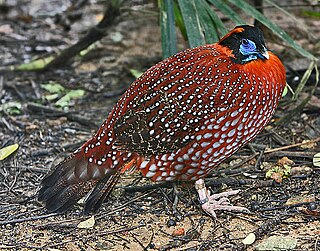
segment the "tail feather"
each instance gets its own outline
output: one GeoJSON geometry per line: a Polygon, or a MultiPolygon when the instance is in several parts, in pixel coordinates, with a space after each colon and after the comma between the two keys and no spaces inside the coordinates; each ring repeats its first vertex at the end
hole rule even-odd
{"type": "Polygon", "coordinates": [[[116,172],[116,173],[110,176],[111,177],[106,177],[99,181],[92,192],[90,194],[86,201],[84,212],[85,214],[89,214],[91,212],[96,212],[100,207],[105,200],[109,195],[119,179],[121,174],[120,172],[116,172]]]}
{"type": "Polygon", "coordinates": [[[82,182],[75,184],[69,185],[65,187],[61,187],[61,189],[59,192],[49,199],[45,201],[46,207],[48,211],[53,212],[62,213],[66,211],[70,208],[77,203],[77,201],[87,194],[92,188],[96,182],[90,181],[86,182],[82,182]]]}
{"type": "Polygon", "coordinates": [[[87,159],[82,152],[79,152],[69,157],[56,166],[54,170],[45,177],[41,183],[42,187],[39,191],[38,200],[44,202],[46,207],[49,212],[53,212],[62,213],[66,211],[75,204],[83,197],[91,191],[92,191],[86,201],[85,209],[85,213],[89,213],[97,210],[108,196],[120,177],[122,173],[135,163],[132,158],[124,163],[119,161],[119,166],[113,167],[99,166],[93,163],[89,163],[87,159]]]}
{"type": "Polygon", "coordinates": [[[56,166],[55,169],[44,178],[41,183],[42,187],[39,191],[38,200],[44,202],[46,207],[49,212],[55,212],[62,213],[66,211],[91,190],[98,181],[99,179],[103,178],[104,173],[100,171],[95,171],[97,168],[95,165],[88,166],[88,162],[82,154],[76,154],[67,158],[56,166]],[[96,175],[94,180],[90,174],[93,173],[96,175]],[[100,177],[96,174],[99,172],[100,177]],[[91,168],[95,170],[91,171],[91,168]],[[90,171],[86,170],[90,169],[90,171]]]}
{"type": "Polygon", "coordinates": [[[114,170],[116,169],[111,169],[107,172],[110,174],[98,182],[94,189],[90,194],[86,201],[85,210],[84,208],[84,213],[88,214],[88,213],[97,211],[101,205],[106,199],[109,195],[119,179],[121,175],[121,174],[130,169],[136,168],[135,167],[136,158],[133,156],[130,157],[125,164],[121,165],[122,166],[115,171],[114,170]]]}

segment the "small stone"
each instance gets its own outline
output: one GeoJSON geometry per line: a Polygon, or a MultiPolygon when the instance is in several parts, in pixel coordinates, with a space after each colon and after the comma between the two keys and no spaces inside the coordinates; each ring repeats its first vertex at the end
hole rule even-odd
{"type": "Polygon", "coordinates": [[[172,219],[169,219],[167,223],[168,228],[169,227],[176,226],[176,221],[172,219]]]}

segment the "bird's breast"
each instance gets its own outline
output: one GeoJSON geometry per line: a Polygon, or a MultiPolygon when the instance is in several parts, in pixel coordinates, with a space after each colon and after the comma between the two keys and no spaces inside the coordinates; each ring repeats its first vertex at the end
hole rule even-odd
{"type": "MultiPolygon", "coordinates": [[[[148,158],[142,158],[138,161],[138,165],[145,176],[157,181],[164,180],[168,181],[173,180],[195,180],[201,177],[205,176],[224,160],[235,152],[241,147],[251,141],[264,127],[270,120],[277,106],[285,84],[285,74],[283,66],[275,64],[270,66],[269,63],[281,62],[273,59],[264,65],[252,65],[244,69],[235,67],[226,67],[224,71],[218,70],[216,73],[218,77],[213,76],[214,81],[211,85],[211,90],[207,92],[212,95],[212,98],[214,106],[207,112],[208,116],[203,117],[201,123],[193,135],[193,140],[186,146],[173,152],[148,158]]],[[[202,109],[206,109],[205,103],[202,109]]]]}

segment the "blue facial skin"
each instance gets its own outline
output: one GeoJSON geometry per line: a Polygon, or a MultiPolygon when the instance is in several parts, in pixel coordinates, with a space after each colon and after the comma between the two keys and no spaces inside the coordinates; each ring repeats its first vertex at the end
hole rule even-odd
{"type": "Polygon", "coordinates": [[[246,58],[241,61],[246,62],[260,58],[262,59],[266,59],[265,58],[261,53],[262,52],[257,51],[257,50],[256,46],[254,42],[248,39],[242,39],[241,44],[239,50],[241,54],[245,56],[245,57],[246,58]]]}

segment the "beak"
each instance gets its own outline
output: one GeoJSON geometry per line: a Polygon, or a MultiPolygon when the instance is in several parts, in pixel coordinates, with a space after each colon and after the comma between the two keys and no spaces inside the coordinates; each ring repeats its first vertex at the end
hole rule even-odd
{"type": "Polygon", "coordinates": [[[269,59],[269,55],[268,51],[266,51],[261,54],[267,59],[269,59]]]}
{"type": "Polygon", "coordinates": [[[267,59],[269,59],[269,54],[267,49],[265,49],[267,48],[263,46],[263,51],[261,51],[261,55],[267,59]]]}

